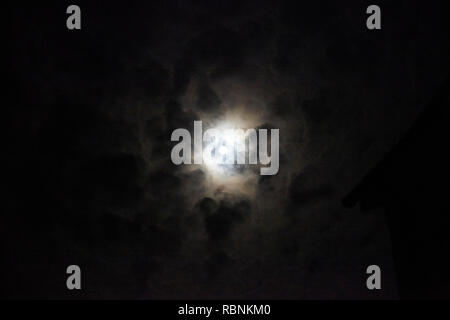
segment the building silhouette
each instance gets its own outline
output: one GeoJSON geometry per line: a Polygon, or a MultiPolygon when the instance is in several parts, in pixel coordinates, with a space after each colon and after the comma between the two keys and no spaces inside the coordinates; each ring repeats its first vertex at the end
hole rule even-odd
{"type": "Polygon", "coordinates": [[[450,103],[450,77],[447,77],[437,93],[402,139],[363,179],[343,200],[343,204],[350,207],[359,204],[362,211],[367,211],[379,207],[384,209],[391,236],[393,255],[397,276],[400,298],[405,299],[417,299],[450,298],[450,143],[449,139],[450,121],[449,113],[450,103]]]}

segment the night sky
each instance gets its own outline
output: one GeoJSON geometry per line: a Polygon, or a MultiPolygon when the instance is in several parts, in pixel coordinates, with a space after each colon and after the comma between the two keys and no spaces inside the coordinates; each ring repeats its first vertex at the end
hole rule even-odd
{"type": "Polygon", "coordinates": [[[382,10],[382,30],[366,29],[366,9],[373,1],[179,1],[77,1],[82,13],[82,30],[67,30],[66,1],[25,5],[9,4],[6,10],[8,30],[6,102],[1,106],[9,144],[3,145],[4,175],[7,186],[1,225],[2,247],[2,295],[13,298],[121,298],[154,299],[234,298],[313,299],[398,298],[397,278],[393,260],[390,234],[382,208],[362,212],[358,206],[346,208],[341,201],[408,131],[449,72],[448,12],[443,9],[443,1],[374,1],[382,10]],[[225,177],[202,165],[174,165],[170,160],[172,130],[179,128],[193,129],[193,120],[202,120],[208,128],[226,121],[250,128],[280,128],[280,167],[276,176],[262,176],[254,166],[241,166],[225,177]],[[366,290],[366,268],[373,263],[382,268],[383,291],[366,290]],[[73,264],[82,267],[83,290],[66,290],[66,266],[73,264]]]}

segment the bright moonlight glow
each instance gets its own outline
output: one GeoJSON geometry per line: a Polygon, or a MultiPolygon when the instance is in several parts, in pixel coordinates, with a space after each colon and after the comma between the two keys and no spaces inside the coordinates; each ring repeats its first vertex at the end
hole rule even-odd
{"type": "MultiPolygon", "coordinates": [[[[253,120],[249,120],[249,116],[243,117],[238,117],[233,115],[225,121],[211,121],[204,127],[202,143],[202,164],[205,170],[207,185],[210,186],[208,196],[213,198],[220,197],[222,193],[226,194],[233,193],[243,194],[252,197],[254,194],[254,188],[258,180],[258,175],[251,170],[247,170],[244,164],[237,164],[235,160],[231,163],[227,163],[227,160],[236,159],[238,154],[247,153],[239,148],[237,143],[248,138],[246,130],[253,127],[258,126],[259,122],[253,120]],[[209,137],[206,131],[210,129],[218,129],[218,134],[216,138],[209,137]],[[238,130],[244,131],[244,137],[237,131],[238,130]],[[217,193],[217,187],[220,187],[221,192],[217,193]]],[[[195,166],[190,169],[194,170],[195,166]]]]}
{"type": "Polygon", "coordinates": [[[218,130],[219,134],[205,140],[203,147],[203,160],[210,173],[228,176],[235,173],[236,166],[234,162],[236,155],[236,143],[239,137],[237,135],[234,130],[236,126],[228,122],[226,123],[222,123],[215,128],[218,130]]]}
{"type": "Polygon", "coordinates": [[[219,152],[221,155],[226,155],[228,153],[228,149],[227,147],[222,145],[221,147],[220,145],[219,152]]]}

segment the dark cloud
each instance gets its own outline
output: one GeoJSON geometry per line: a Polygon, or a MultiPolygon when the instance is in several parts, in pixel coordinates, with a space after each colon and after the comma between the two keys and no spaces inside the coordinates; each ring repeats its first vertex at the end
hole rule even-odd
{"type": "Polygon", "coordinates": [[[193,127],[193,121],[198,119],[194,113],[190,111],[184,111],[181,106],[179,102],[171,100],[165,106],[164,113],[167,126],[168,132],[171,132],[176,129],[181,128],[189,128],[193,127]]]}
{"type": "Polygon", "coordinates": [[[313,100],[306,100],[303,104],[302,109],[307,117],[311,121],[315,124],[320,124],[327,120],[332,114],[334,110],[334,102],[335,100],[332,94],[323,93],[319,93],[317,97],[313,100]]]}
{"type": "Polygon", "coordinates": [[[217,94],[207,85],[204,84],[200,86],[199,87],[197,91],[198,96],[197,105],[200,110],[208,112],[217,112],[221,102],[217,94]]]}
{"type": "Polygon", "coordinates": [[[243,220],[244,216],[246,210],[250,209],[247,203],[243,202],[236,204],[231,204],[221,201],[218,207],[215,211],[207,213],[205,216],[205,228],[208,235],[211,246],[219,245],[227,238],[235,224],[243,220]]]}

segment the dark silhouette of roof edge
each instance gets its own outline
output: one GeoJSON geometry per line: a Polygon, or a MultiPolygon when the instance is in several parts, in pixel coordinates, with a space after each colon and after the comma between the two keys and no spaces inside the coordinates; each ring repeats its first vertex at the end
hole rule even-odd
{"type": "Polygon", "coordinates": [[[425,145],[422,137],[430,134],[430,131],[442,130],[443,122],[447,119],[448,111],[450,107],[445,101],[449,99],[450,91],[450,73],[429,103],[420,114],[417,119],[404,136],[399,141],[385,156],[353,189],[349,194],[342,199],[342,202],[345,207],[354,207],[358,202],[363,211],[369,210],[378,207],[382,205],[392,193],[395,186],[395,180],[405,173],[401,173],[396,176],[394,172],[401,172],[404,167],[404,162],[413,159],[415,151],[426,152],[423,148],[428,149],[433,146],[425,145]]]}

